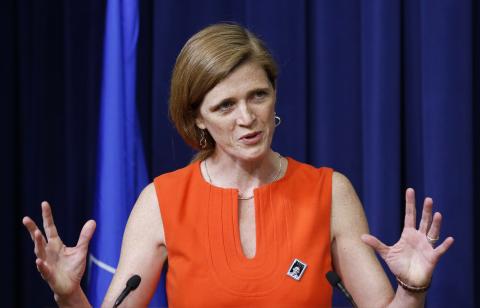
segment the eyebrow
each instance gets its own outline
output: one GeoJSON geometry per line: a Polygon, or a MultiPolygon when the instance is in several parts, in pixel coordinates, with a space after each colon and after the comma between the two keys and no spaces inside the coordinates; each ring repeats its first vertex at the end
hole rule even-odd
{"type": "MultiPolygon", "coordinates": [[[[233,102],[238,101],[233,97],[228,97],[224,98],[217,103],[216,103],[209,109],[212,110],[216,110],[222,104],[226,102],[233,102]]],[[[249,97],[256,92],[259,91],[271,92],[271,88],[269,87],[259,87],[248,91],[247,93],[247,97],[249,97]]]]}

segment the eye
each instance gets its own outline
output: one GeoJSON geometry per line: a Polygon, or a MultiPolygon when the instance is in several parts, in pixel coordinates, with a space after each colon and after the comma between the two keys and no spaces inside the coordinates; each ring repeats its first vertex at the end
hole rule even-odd
{"type": "Polygon", "coordinates": [[[235,103],[234,102],[230,100],[226,100],[226,101],[221,102],[216,108],[217,111],[226,112],[232,109],[233,108],[235,103]]]}
{"type": "Polygon", "coordinates": [[[262,99],[266,97],[268,93],[266,92],[268,91],[262,90],[258,90],[254,92],[254,98],[257,99],[262,99]]]}

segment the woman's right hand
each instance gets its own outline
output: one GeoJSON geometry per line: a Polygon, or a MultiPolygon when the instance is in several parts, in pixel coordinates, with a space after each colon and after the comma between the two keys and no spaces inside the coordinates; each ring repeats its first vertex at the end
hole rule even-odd
{"type": "Polygon", "coordinates": [[[46,239],[35,223],[30,217],[24,217],[22,222],[29,232],[35,246],[34,250],[36,257],[36,266],[42,277],[49,285],[56,297],[63,298],[67,298],[80,289],[80,283],[85,270],[89,242],[95,230],[96,224],[92,219],[86,222],[82,229],[76,247],[66,247],[59,236],[55,226],[50,206],[47,202],[41,202],[43,225],[46,237],[46,239]]]}

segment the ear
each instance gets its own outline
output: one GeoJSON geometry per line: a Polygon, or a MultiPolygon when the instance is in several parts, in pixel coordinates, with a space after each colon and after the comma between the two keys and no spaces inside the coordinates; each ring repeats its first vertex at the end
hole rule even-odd
{"type": "Polygon", "coordinates": [[[200,116],[202,115],[198,115],[196,119],[195,120],[196,126],[201,129],[206,129],[206,127],[204,123],[204,119],[200,116]]]}

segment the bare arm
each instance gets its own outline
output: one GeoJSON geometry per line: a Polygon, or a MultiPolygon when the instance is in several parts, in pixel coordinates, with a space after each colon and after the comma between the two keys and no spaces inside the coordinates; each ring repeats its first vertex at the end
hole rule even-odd
{"type": "Polygon", "coordinates": [[[164,230],[155,190],[154,185],[150,184],[144,190],[139,197],[129,217],[124,234],[122,245],[120,260],[118,266],[103,303],[101,307],[112,307],[116,299],[124,288],[127,280],[134,274],[139,274],[142,280],[139,287],[128,296],[124,301],[121,306],[126,307],[146,307],[155,292],[163,265],[167,255],[164,238],[164,230]]]}
{"type": "Polygon", "coordinates": [[[384,307],[390,302],[394,295],[392,288],[388,279],[376,257],[374,250],[362,242],[361,235],[369,232],[366,218],[361,203],[350,182],[347,178],[338,172],[334,172],[332,186],[332,218],[331,227],[333,264],[335,269],[341,277],[352,296],[359,307],[384,307]]]}

